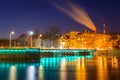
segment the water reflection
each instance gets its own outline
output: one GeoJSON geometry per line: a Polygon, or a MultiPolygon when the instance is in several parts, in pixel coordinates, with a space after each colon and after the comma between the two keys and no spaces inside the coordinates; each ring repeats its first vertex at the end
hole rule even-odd
{"type": "Polygon", "coordinates": [[[61,66],[60,70],[66,70],[66,59],[64,57],[61,62],[61,66]]]}
{"type": "Polygon", "coordinates": [[[118,58],[114,57],[112,57],[112,61],[111,61],[112,63],[112,67],[116,69],[118,69],[118,61],[119,63],[118,58]]]}
{"type": "Polygon", "coordinates": [[[17,80],[17,73],[16,66],[11,66],[9,72],[9,80],[17,80]]]}
{"type": "Polygon", "coordinates": [[[66,59],[64,57],[61,62],[60,73],[60,80],[67,80],[67,72],[66,63],[66,59]]]}
{"type": "Polygon", "coordinates": [[[107,65],[107,61],[106,57],[102,56],[101,56],[97,58],[98,60],[98,64],[97,65],[98,69],[97,70],[97,74],[98,76],[97,75],[98,80],[109,80],[108,77],[108,71],[107,67],[108,69],[107,65]]]}
{"type": "Polygon", "coordinates": [[[90,59],[77,57],[75,58],[68,57],[55,59],[55,58],[48,59],[48,58],[41,62],[43,63],[39,65],[33,65],[37,63],[36,62],[34,63],[0,63],[0,80],[119,80],[120,78],[120,71],[119,62],[118,58],[114,57],[110,57],[101,56],[90,59]]]}
{"type": "Polygon", "coordinates": [[[27,76],[26,80],[36,80],[36,71],[35,66],[30,66],[28,67],[27,68],[27,76]]]}
{"type": "Polygon", "coordinates": [[[86,65],[85,64],[85,58],[80,59],[79,57],[77,60],[78,63],[76,65],[76,80],[87,80],[86,65]]]}
{"type": "Polygon", "coordinates": [[[44,70],[42,65],[41,64],[38,68],[38,80],[44,80],[44,70]]]}

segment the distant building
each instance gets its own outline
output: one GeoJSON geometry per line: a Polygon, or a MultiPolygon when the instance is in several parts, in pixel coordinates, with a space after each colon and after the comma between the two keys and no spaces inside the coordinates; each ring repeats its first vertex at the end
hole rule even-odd
{"type": "MultiPolygon", "coordinates": [[[[71,32],[63,34],[60,39],[60,47],[63,48],[78,49],[82,49],[86,48],[87,49],[92,48],[101,49],[105,49],[112,48],[112,40],[109,40],[111,36],[107,34],[99,34],[91,32],[86,31],[80,32],[75,31],[71,31],[71,32]]],[[[116,45],[116,42],[115,43],[116,45]]]]}
{"type": "MultiPolygon", "coordinates": [[[[52,43],[50,43],[50,40],[49,41],[48,36],[44,38],[45,37],[40,34],[32,35],[32,47],[43,48],[56,48],[71,49],[107,49],[116,48],[120,48],[120,34],[98,34],[93,32],[85,31],[81,32],[75,31],[71,31],[69,32],[61,35],[58,37],[57,35],[53,41],[51,41],[52,43]],[[50,47],[46,47],[45,45],[49,45],[51,44],[51,46],[50,47]]],[[[17,38],[13,40],[12,38],[11,45],[13,47],[31,47],[31,36],[27,34],[22,34],[17,38]]],[[[0,39],[0,47],[6,48],[10,47],[10,40],[8,39],[0,39]]],[[[51,37],[50,38],[51,40],[51,37]]]]}

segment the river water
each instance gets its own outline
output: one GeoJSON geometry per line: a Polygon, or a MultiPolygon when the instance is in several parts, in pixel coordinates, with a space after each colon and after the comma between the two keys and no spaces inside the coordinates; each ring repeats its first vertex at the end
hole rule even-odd
{"type": "Polygon", "coordinates": [[[74,58],[70,57],[64,58],[43,58],[39,61],[38,62],[26,63],[24,62],[20,63],[4,62],[0,62],[0,80],[120,80],[120,60],[118,58],[114,57],[110,57],[98,56],[99,57],[87,58],[80,58],[78,57],[74,58]]]}

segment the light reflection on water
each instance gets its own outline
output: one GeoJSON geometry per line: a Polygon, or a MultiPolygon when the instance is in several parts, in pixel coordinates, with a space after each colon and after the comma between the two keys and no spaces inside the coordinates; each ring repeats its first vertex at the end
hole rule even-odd
{"type": "Polygon", "coordinates": [[[115,57],[111,57],[111,58],[103,56],[98,56],[100,57],[91,58],[93,59],[88,59],[83,57],[83,58],[76,57],[68,58],[58,58],[60,59],[51,58],[41,59],[44,60],[39,63],[39,66],[36,62],[34,63],[0,63],[0,80],[120,80],[120,66],[119,59],[115,57]]]}
{"type": "Polygon", "coordinates": [[[38,68],[38,80],[44,80],[44,70],[42,65],[41,64],[38,68]]]}
{"type": "Polygon", "coordinates": [[[98,61],[97,68],[98,66],[97,72],[98,78],[97,76],[98,80],[109,80],[108,77],[108,71],[106,70],[108,70],[107,66],[107,62],[106,57],[100,57],[102,56],[98,57],[98,61]]]}
{"type": "Polygon", "coordinates": [[[30,66],[28,67],[27,68],[27,75],[26,80],[36,80],[36,70],[35,66],[30,66]]]}
{"type": "Polygon", "coordinates": [[[16,80],[17,77],[16,66],[12,66],[10,67],[9,76],[9,80],[16,80]]]}
{"type": "Polygon", "coordinates": [[[76,80],[87,80],[86,74],[87,75],[85,62],[85,58],[80,59],[79,57],[78,59],[79,63],[77,64],[76,65],[76,80]],[[81,62],[82,63],[80,63],[80,62],[81,62]]]}
{"type": "Polygon", "coordinates": [[[119,62],[117,58],[116,57],[112,57],[112,67],[116,69],[118,69],[118,62],[119,62]]]}
{"type": "Polygon", "coordinates": [[[66,63],[67,65],[66,60],[64,57],[61,62],[60,69],[61,70],[66,70],[66,63]]]}
{"type": "Polygon", "coordinates": [[[66,72],[67,68],[66,64],[67,66],[66,61],[64,57],[61,62],[60,71],[60,80],[67,80],[67,70],[66,72]]]}

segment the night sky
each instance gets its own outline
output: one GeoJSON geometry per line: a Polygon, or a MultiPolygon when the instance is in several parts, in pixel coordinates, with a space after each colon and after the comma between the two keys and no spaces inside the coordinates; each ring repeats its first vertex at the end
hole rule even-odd
{"type": "MultiPolygon", "coordinates": [[[[40,33],[44,33],[49,26],[56,26],[60,27],[62,33],[64,33],[72,30],[77,31],[82,31],[86,29],[87,30],[91,31],[91,30],[75,21],[67,15],[60,10],[54,6],[54,4],[58,4],[63,6],[63,7],[67,5],[66,0],[4,0],[0,0],[0,38],[9,38],[9,35],[10,31],[14,30],[15,32],[15,37],[17,37],[21,34],[23,33],[27,33],[27,31],[35,29],[39,29],[40,33]]],[[[108,33],[109,32],[120,32],[120,9],[119,0],[67,0],[68,1],[76,3],[78,5],[82,6],[86,11],[94,23],[97,29],[97,33],[102,33],[103,29],[103,24],[102,19],[104,19],[106,23],[108,33]]]]}

